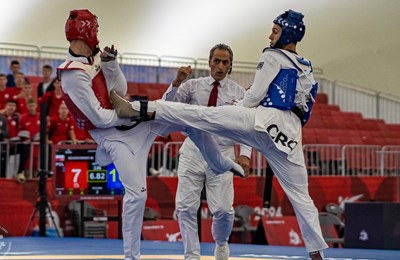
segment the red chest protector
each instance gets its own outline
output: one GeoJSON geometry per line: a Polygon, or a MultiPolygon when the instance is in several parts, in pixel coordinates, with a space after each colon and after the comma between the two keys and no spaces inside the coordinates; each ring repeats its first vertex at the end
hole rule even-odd
{"type": "MultiPolygon", "coordinates": [[[[96,97],[99,102],[101,107],[105,109],[113,109],[113,107],[109,100],[108,92],[105,79],[102,70],[98,64],[85,64],[78,62],[69,61],[65,62],[58,67],[58,71],[59,79],[63,70],[83,70],[91,76],[92,80],[92,89],[96,97]]],[[[91,130],[96,128],[90,120],[71,99],[68,94],[67,94],[62,90],[63,99],[71,114],[75,121],[78,128],[86,130],[91,130]]]]}

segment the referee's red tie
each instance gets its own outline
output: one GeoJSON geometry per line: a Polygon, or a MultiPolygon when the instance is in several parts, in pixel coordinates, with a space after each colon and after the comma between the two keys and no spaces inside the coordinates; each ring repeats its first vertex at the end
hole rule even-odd
{"type": "Polygon", "coordinates": [[[208,106],[216,106],[217,102],[218,94],[218,90],[219,82],[217,81],[216,80],[213,84],[214,87],[213,88],[211,91],[208,103],[208,106]]]}

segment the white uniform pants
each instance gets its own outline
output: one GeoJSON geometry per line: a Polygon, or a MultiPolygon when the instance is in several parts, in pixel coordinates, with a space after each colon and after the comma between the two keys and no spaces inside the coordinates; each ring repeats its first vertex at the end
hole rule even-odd
{"type": "Polygon", "coordinates": [[[124,247],[125,260],[140,260],[140,244],[141,232],[145,202],[147,198],[147,186],[146,184],[147,162],[149,150],[157,134],[164,135],[176,131],[186,131],[202,152],[204,157],[217,173],[224,173],[232,168],[233,162],[230,158],[223,156],[220,152],[218,144],[209,135],[197,130],[184,128],[179,126],[171,126],[164,124],[160,124],[153,121],[148,121],[140,124],[134,128],[126,131],[119,131],[115,129],[108,129],[109,134],[101,139],[96,140],[100,147],[100,151],[105,152],[114,163],[125,189],[125,193],[123,201],[123,211],[122,215],[124,247]]]}
{"type": "MultiPolygon", "coordinates": [[[[239,143],[243,143],[253,147],[263,153],[282,187],[292,204],[303,236],[307,251],[310,252],[324,249],[328,247],[323,238],[318,217],[318,212],[308,192],[308,177],[305,165],[296,164],[288,160],[288,155],[278,150],[270,137],[266,132],[254,130],[255,122],[256,108],[248,108],[232,106],[206,107],[190,105],[174,102],[156,101],[156,102],[156,112],[155,121],[191,127],[233,139],[239,143]]],[[[284,111],[290,113],[290,111],[284,111]]]]}
{"type": "Polygon", "coordinates": [[[124,248],[125,260],[140,260],[140,241],[144,210],[147,197],[146,174],[146,163],[148,155],[148,148],[152,143],[152,139],[148,137],[150,141],[142,148],[144,152],[133,154],[127,145],[121,141],[122,142],[112,141],[105,141],[104,146],[109,152],[118,171],[122,182],[124,184],[125,192],[123,199],[123,211],[122,215],[123,227],[122,227],[124,243],[124,248]]]}
{"type": "Polygon", "coordinates": [[[228,241],[232,228],[234,219],[233,198],[233,176],[230,172],[219,175],[214,174],[209,168],[206,162],[201,158],[189,158],[181,155],[179,159],[178,176],[178,187],[176,197],[176,209],[181,233],[184,246],[184,259],[189,260],[200,260],[200,246],[198,234],[198,229],[197,214],[200,204],[201,191],[205,182],[207,204],[213,216],[212,227],[212,235],[217,244],[221,244],[228,241]]]}

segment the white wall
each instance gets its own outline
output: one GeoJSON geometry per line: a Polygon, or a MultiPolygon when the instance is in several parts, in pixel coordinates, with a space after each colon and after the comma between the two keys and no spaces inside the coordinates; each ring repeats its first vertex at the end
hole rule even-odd
{"type": "Polygon", "coordinates": [[[262,49],[269,44],[268,38],[273,18],[289,8],[304,12],[307,29],[305,38],[298,46],[299,53],[312,60],[315,67],[323,68],[325,77],[351,82],[364,87],[394,94],[400,97],[399,47],[400,43],[400,1],[394,0],[274,0],[112,0],[0,0],[2,11],[0,18],[0,42],[21,43],[43,46],[68,47],[64,35],[64,24],[70,9],[88,8],[98,16],[100,24],[99,32],[102,46],[114,43],[120,52],[143,53],[148,54],[206,58],[209,50],[216,43],[227,43],[233,48],[236,60],[256,62],[262,49]]]}

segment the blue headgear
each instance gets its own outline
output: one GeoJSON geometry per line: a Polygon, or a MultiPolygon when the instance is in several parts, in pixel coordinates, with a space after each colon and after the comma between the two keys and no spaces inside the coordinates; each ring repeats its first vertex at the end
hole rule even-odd
{"type": "Polygon", "coordinates": [[[298,12],[291,10],[289,10],[277,17],[272,23],[279,25],[282,29],[282,33],[277,43],[273,47],[282,47],[290,43],[296,43],[301,41],[305,33],[305,26],[303,20],[304,15],[298,12]]]}

